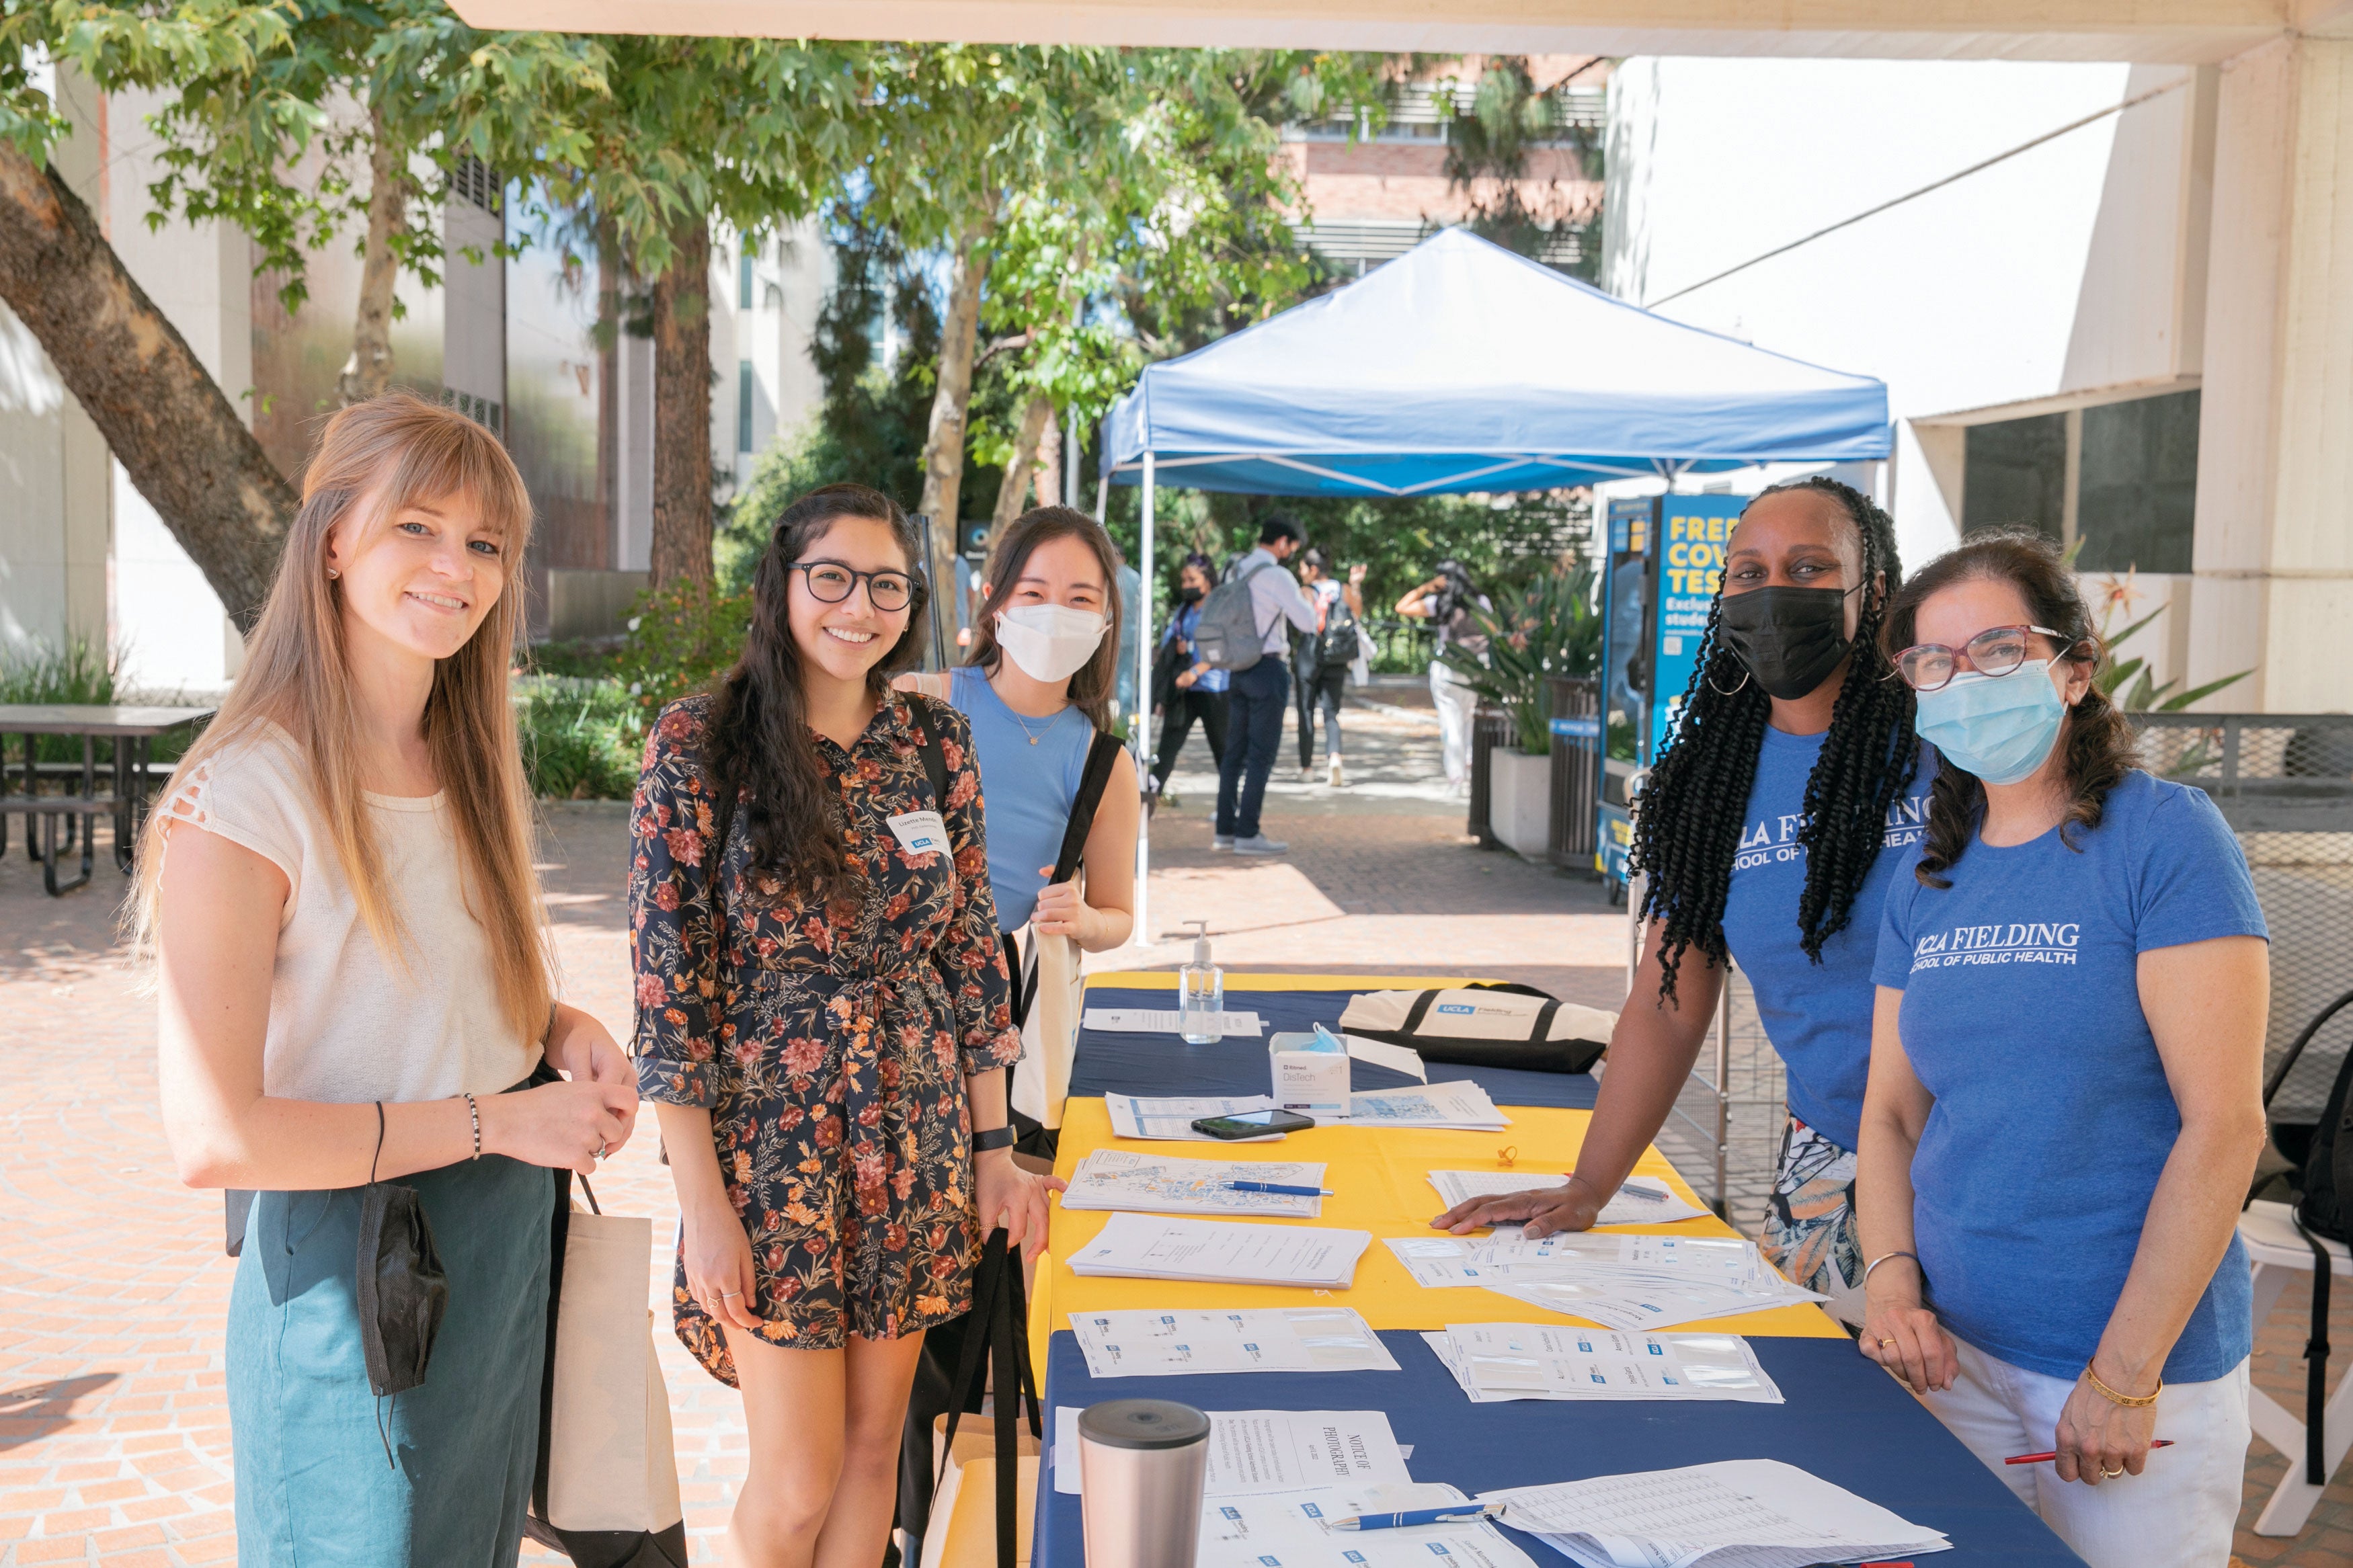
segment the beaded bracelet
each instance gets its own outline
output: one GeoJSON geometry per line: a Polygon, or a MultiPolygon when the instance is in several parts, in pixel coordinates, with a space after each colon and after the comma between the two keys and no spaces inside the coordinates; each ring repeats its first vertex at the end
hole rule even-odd
{"type": "Polygon", "coordinates": [[[481,1133],[478,1105],[472,1093],[460,1091],[469,1110],[471,1125],[473,1148],[472,1158],[478,1161],[481,1154],[481,1133]]]}
{"type": "Polygon", "coordinates": [[[2146,1396],[2130,1396],[2121,1394],[2105,1384],[2087,1362],[2084,1375],[2094,1391],[2114,1404],[2126,1408],[2144,1408],[2156,1405],[2164,1386],[2161,1377],[2156,1389],[2146,1396]]]}

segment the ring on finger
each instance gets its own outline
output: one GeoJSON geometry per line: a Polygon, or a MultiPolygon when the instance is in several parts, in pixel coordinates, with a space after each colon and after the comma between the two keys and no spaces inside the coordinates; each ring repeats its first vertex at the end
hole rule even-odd
{"type": "Polygon", "coordinates": [[[2103,1479],[2114,1479],[2124,1474],[2124,1468],[2120,1467],[2114,1469],[2103,1468],[2100,1473],[2103,1479]]]}

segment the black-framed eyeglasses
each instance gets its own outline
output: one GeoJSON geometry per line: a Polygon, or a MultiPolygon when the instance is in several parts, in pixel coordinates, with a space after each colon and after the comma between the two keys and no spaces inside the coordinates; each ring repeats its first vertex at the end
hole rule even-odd
{"type": "Polygon", "coordinates": [[[1907,647],[1895,656],[1895,666],[1904,679],[1916,691],[1935,691],[1947,685],[1959,671],[1961,657],[1966,657],[1969,669],[1989,677],[2006,676],[2017,670],[2031,657],[2031,635],[2045,636],[2058,645],[2055,657],[2065,655],[2076,643],[2056,630],[2040,626],[2020,625],[1990,627],[1975,635],[1957,651],[1947,645],[1926,643],[1907,647]]]}
{"type": "Polygon", "coordinates": [[[803,571],[810,595],[822,603],[836,604],[849,599],[860,581],[866,583],[869,600],[876,610],[888,613],[906,608],[912,601],[913,583],[908,574],[892,571],[860,572],[839,563],[827,561],[794,562],[786,569],[803,571]]]}

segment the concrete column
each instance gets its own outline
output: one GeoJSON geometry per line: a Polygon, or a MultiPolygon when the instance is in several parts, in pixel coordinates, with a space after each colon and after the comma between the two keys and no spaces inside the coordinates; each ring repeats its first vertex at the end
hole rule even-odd
{"type": "Polygon", "coordinates": [[[2353,624],[2353,40],[2286,38],[2232,58],[2221,68],[2206,318],[2189,678],[2196,684],[2252,666],[2257,674],[2215,700],[2214,705],[2280,712],[2346,710],[2353,701],[2342,662],[2344,627],[2353,624]]]}

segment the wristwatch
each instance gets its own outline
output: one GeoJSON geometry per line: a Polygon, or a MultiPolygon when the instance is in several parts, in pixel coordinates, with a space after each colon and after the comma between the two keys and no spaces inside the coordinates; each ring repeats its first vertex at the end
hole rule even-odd
{"type": "Polygon", "coordinates": [[[1017,1141],[1017,1133],[1010,1125],[974,1132],[971,1146],[975,1152],[987,1152],[1013,1146],[1017,1141]]]}

